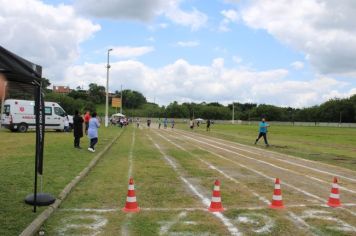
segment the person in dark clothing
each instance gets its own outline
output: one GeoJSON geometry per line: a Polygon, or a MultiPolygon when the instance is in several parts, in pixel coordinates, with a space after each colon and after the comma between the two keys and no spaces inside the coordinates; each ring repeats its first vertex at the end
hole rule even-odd
{"type": "Polygon", "coordinates": [[[81,149],[80,144],[80,138],[83,137],[83,124],[84,120],[83,119],[77,110],[76,110],[74,115],[73,120],[74,145],[75,148],[81,149]]]}
{"type": "Polygon", "coordinates": [[[206,130],[209,131],[210,131],[210,127],[211,123],[210,119],[207,120],[206,130]]]}

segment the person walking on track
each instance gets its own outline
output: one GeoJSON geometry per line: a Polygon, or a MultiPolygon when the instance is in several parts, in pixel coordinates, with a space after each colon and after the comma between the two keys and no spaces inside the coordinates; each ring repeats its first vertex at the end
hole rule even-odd
{"type": "Polygon", "coordinates": [[[210,127],[211,123],[210,119],[207,120],[206,131],[210,131],[210,127]]]}
{"type": "Polygon", "coordinates": [[[262,120],[259,124],[259,134],[256,140],[255,139],[255,144],[257,144],[257,143],[262,136],[264,139],[265,144],[268,148],[269,145],[267,139],[267,127],[269,127],[269,125],[266,121],[265,118],[262,118],[262,120]]]}
{"type": "Polygon", "coordinates": [[[98,140],[98,129],[100,126],[99,120],[97,118],[97,113],[95,112],[93,112],[92,116],[89,121],[88,136],[90,139],[90,147],[87,149],[91,152],[95,152],[95,145],[97,144],[98,140]]]}

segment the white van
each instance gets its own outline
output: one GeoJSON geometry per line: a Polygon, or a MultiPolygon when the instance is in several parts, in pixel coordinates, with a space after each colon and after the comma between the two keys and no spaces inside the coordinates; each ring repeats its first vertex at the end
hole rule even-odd
{"type": "MultiPolygon", "coordinates": [[[[4,101],[4,111],[1,117],[2,126],[11,130],[12,131],[26,132],[29,129],[35,129],[35,119],[34,108],[35,102],[33,101],[13,99],[9,99],[4,101]]],[[[45,129],[53,129],[61,132],[64,128],[64,122],[66,113],[58,103],[52,102],[45,102],[45,129]]],[[[70,126],[73,122],[73,117],[68,115],[70,126]]]]}

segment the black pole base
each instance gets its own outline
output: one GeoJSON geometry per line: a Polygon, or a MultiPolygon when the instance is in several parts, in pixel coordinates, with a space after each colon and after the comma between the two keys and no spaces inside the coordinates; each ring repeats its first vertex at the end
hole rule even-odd
{"type": "MultiPolygon", "coordinates": [[[[46,206],[50,205],[55,202],[56,199],[54,197],[47,193],[37,193],[36,204],[38,206],[46,206]]],[[[25,200],[24,200],[26,204],[33,205],[34,205],[34,194],[30,194],[26,196],[25,200]]]]}

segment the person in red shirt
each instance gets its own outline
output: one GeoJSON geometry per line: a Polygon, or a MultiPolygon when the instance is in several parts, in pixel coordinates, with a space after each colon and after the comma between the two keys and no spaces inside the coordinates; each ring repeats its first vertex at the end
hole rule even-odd
{"type": "Polygon", "coordinates": [[[91,117],[90,114],[90,113],[88,110],[84,116],[85,130],[85,134],[87,134],[88,129],[89,125],[89,121],[91,117]]]}

